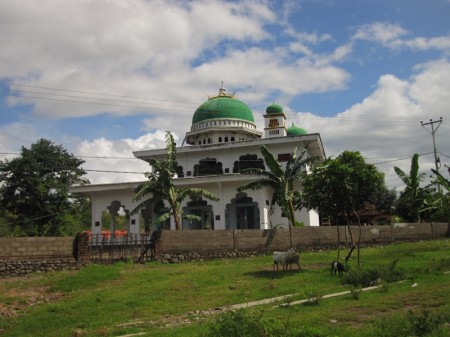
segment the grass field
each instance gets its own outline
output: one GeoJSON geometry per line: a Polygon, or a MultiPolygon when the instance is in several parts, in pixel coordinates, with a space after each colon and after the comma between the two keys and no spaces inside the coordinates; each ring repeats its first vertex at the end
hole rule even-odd
{"type": "MultiPolygon", "coordinates": [[[[295,336],[375,336],[380,329],[393,332],[398,324],[408,318],[417,321],[440,317],[439,336],[450,336],[450,240],[436,240],[361,249],[361,270],[386,270],[396,260],[395,270],[403,282],[381,280],[381,288],[367,292],[359,292],[358,287],[345,286],[337,276],[330,276],[329,263],[337,256],[335,251],[301,252],[302,270],[273,271],[271,255],[241,259],[226,259],[203,262],[172,264],[149,263],[142,265],[127,263],[111,265],[91,265],[77,271],[37,274],[0,281],[0,336],[56,336],[120,336],[140,333],[144,336],[200,336],[206,333],[218,316],[211,313],[211,309],[294,293],[290,301],[310,298],[315,300],[305,305],[275,307],[275,303],[248,308],[245,312],[252,318],[290,329],[313,329],[315,334],[300,333],[295,336]],[[352,294],[326,299],[321,296],[350,289],[352,294]]],[[[356,258],[349,265],[356,271],[356,258]]]]}

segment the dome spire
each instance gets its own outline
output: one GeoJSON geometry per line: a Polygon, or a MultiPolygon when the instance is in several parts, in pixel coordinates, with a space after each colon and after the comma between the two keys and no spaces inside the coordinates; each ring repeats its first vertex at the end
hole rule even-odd
{"type": "Polygon", "coordinates": [[[221,82],[221,86],[219,90],[219,96],[223,96],[226,95],[226,90],[224,86],[224,82],[222,80],[221,82]]]}
{"type": "Polygon", "coordinates": [[[209,96],[208,94],[208,99],[211,99],[219,97],[225,97],[232,98],[236,95],[234,94],[236,93],[230,94],[226,92],[226,88],[224,86],[224,81],[221,81],[221,87],[219,88],[219,92],[217,96],[209,96]]]}

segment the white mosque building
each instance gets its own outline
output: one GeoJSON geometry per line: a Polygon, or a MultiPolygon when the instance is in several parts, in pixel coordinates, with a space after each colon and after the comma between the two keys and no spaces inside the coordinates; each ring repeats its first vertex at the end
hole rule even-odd
{"type": "MultiPolygon", "coordinates": [[[[237,188],[260,177],[240,174],[241,169],[255,167],[266,168],[260,150],[261,145],[266,146],[282,164],[286,163],[295,147],[302,149],[308,144],[307,156],[317,156],[322,163],[325,159],[324,149],[319,133],[308,134],[305,130],[294,125],[286,128],[286,117],[281,106],[275,103],[267,107],[264,117],[265,123],[264,131],[257,130],[253,113],[247,105],[230,94],[222,86],[216,96],[211,97],[197,108],[193,115],[191,129],[186,133],[185,144],[177,149],[178,175],[174,181],[176,186],[197,187],[205,189],[219,197],[220,201],[212,201],[205,199],[185,200],[183,210],[185,214],[194,214],[200,217],[200,221],[183,220],[183,230],[270,229],[276,226],[288,227],[288,219],[282,216],[280,208],[274,205],[273,213],[269,212],[271,205],[272,191],[269,187],[254,191],[237,192],[237,188]]],[[[137,203],[133,203],[134,191],[141,182],[77,186],[72,187],[71,192],[90,196],[92,205],[92,234],[102,233],[102,215],[107,209],[114,225],[117,214],[127,214],[136,207],[137,203]]],[[[139,214],[129,216],[126,230],[130,233],[148,232],[158,229],[175,229],[175,223],[157,224],[153,222],[165,211],[163,207],[150,202],[150,205],[139,214]]],[[[167,156],[166,148],[137,151],[133,153],[135,157],[148,162],[152,158],[163,161],[167,156]]],[[[296,220],[307,226],[319,226],[318,212],[303,210],[296,212],[296,220]]],[[[300,184],[297,188],[301,190],[300,184]]]]}

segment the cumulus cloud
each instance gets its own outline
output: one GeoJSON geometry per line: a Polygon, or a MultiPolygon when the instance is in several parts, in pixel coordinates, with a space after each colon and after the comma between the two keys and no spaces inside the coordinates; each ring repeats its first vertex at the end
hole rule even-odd
{"type": "MultiPolygon", "coordinates": [[[[322,118],[311,113],[301,112],[291,116],[295,119],[296,125],[306,128],[310,132],[320,132],[324,143],[327,156],[337,156],[345,150],[360,151],[369,163],[376,163],[378,168],[385,173],[388,186],[402,188],[402,183],[395,173],[392,167],[397,166],[408,172],[410,168],[410,159],[414,153],[425,154],[419,161],[421,172],[430,173],[430,169],[434,167],[432,140],[430,134],[421,127],[420,121],[431,119],[437,120],[442,116],[449,117],[450,101],[445,98],[446,90],[450,85],[450,63],[445,60],[439,60],[416,67],[417,73],[409,79],[403,80],[391,75],[387,74],[380,77],[373,92],[365,99],[333,117],[322,118]]],[[[435,133],[437,149],[447,155],[450,147],[449,129],[449,119],[445,118],[439,133],[435,133]]]]}
{"type": "Polygon", "coordinates": [[[411,35],[409,32],[398,24],[376,22],[372,24],[363,25],[359,27],[353,37],[354,40],[365,40],[379,43],[383,46],[392,49],[398,49],[407,48],[421,50],[437,49],[438,50],[448,50],[450,47],[450,36],[442,36],[429,38],[421,37],[407,38],[411,35]]]}
{"type": "Polygon", "coordinates": [[[83,141],[77,146],[76,151],[77,155],[82,157],[85,161],[83,168],[88,171],[88,176],[91,184],[96,184],[132,181],[140,181],[145,180],[144,173],[149,171],[149,164],[133,157],[132,152],[140,150],[165,147],[165,132],[159,131],[152,133],[148,133],[136,139],[109,140],[104,138],[99,138],[92,141],[83,141]]]}
{"type": "MultiPolygon", "coordinates": [[[[332,64],[346,56],[345,47],[338,48],[333,54],[322,57],[311,51],[307,58],[302,60],[300,46],[281,45],[271,49],[257,47],[260,42],[274,43],[266,25],[276,24],[276,13],[263,1],[224,2],[213,0],[199,2],[155,1],[135,0],[105,3],[97,0],[81,2],[68,0],[63,7],[55,0],[48,0],[42,3],[31,3],[19,1],[0,3],[0,44],[8,46],[0,56],[0,78],[7,78],[9,82],[30,85],[34,88],[12,86],[12,95],[8,101],[11,106],[32,105],[35,113],[46,118],[69,118],[107,113],[119,115],[147,114],[163,116],[169,107],[161,109],[161,104],[141,100],[134,97],[156,98],[174,101],[189,101],[202,102],[204,98],[199,93],[208,92],[222,80],[238,89],[244,89],[249,97],[260,98],[274,91],[281,91],[288,97],[306,92],[342,89],[349,77],[346,71],[332,64]],[[69,90],[64,92],[44,88],[51,88],[69,90]],[[254,87],[257,82],[269,84],[254,87]],[[321,62],[308,60],[312,56],[321,62]],[[267,81],[268,71],[273,80],[267,81]],[[109,97],[110,93],[121,97],[109,97]]],[[[316,45],[329,39],[330,35],[291,31],[291,37],[300,43],[316,45]]],[[[182,108],[173,108],[170,113],[182,115],[182,108]]]]}

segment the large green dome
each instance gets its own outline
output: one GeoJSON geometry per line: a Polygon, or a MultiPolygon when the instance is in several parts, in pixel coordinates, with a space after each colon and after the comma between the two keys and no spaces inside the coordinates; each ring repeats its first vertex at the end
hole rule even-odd
{"type": "Polygon", "coordinates": [[[252,112],[248,106],[244,103],[228,95],[224,96],[219,95],[211,98],[198,107],[193,116],[192,121],[193,125],[200,122],[211,119],[216,119],[220,118],[227,119],[236,119],[245,120],[254,123],[254,117],[252,112]]]}

